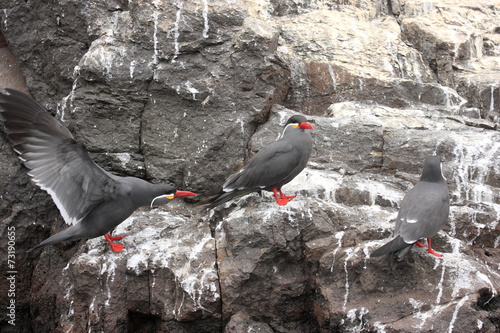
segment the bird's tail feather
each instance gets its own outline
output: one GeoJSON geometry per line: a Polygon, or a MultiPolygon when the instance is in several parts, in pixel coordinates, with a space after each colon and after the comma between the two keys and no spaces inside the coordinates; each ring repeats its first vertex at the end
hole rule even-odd
{"type": "Polygon", "coordinates": [[[408,246],[402,249],[395,252],[389,253],[387,256],[387,261],[392,270],[395,270],[398,265],[402,260],[404,256],[408,253],[412,246],[412,244],[409,244],[408,246]]]}
{"type": "Polygon", "coordinates": [[[371,252],[370,257],[376,257],[381,256],[386,254],[390,254],[396,252],[405,248],[412,245],[407,243],[399,236],[392,240],[376,250],[372,253],[371,252]]]}
{"type": "Polygon", "coordinates": [[[36,246],[28,250],[27,252],[30,252],[39,248],[56,243],[63,241],[71,241],[81,239],[84,237],[79,236],[79,231],[81,228],[81,226],[78,222],[78,224],[71,226],[64,230],[46,239],[36,246]]]}
{"type": "Polygon", "coordinates": [[[412,243],[408,244],[399,236],[389,242],[385,244],[372,253],[371,253],[370,257],[378,257],[383,255],[387,255],[387,262],[390,267],[394,270],[404,257],[409,251],[413,245],[412,243]]]}
{"type": "Polygon", "coordinates": [[[239,197],[245,195],[249,193],[258,191],[260,189],[252,188],[248,188],[250,189],[235,190],[228,192],[221,192],[217,194],[207,198],[199,202],[198,205],[208,205],[207,209],[211,209],[224,203],[234,198],[239,197]]]}

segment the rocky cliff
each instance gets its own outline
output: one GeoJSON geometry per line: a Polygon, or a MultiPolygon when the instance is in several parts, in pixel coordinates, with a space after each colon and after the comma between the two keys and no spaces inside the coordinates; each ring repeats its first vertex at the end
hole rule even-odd
{"type": "Polygon", "coordinates": [[[114,173],[174,184],[199,193],[209,192],[259,149],[275,139],[288,115],[299,111],[315,122],[313,154],[306,170],[283,190],[298,197],[285,207],[277,206],[269,194],[245,196],[209,212],[188,201],[172,203],[162,208],[140,210],[117,228],[127,249],[118,254],[111,252],[102,238],[55,245],[33,253],[24,251],[66,226],[49,196],[32,184],[6,140],[5,132],[0,131],[0,252],[7,255],[9,231],[15,229],[15,266],[2,259],[1,272],[15,271],[15,327],[5,317],[10,281],[1,279],[2,332],[453,332],[498,332],[500,328],[500,2],[496,0],[471,1],[447,0],[332,1],[274,0],[234,1],[211,0],[91,1],[63,0],[43,1],[0,0],[1,31],[5,40],[0,54],[1,86],[27,90],[70,129],[77,140],[88,148],[97,163],[114,173]],[[449,224],[435,237],[434,248],[444,256],[439,259],[415,248],[396,271],[390,270],[383,259],[369,259],[369,253],[389,239],[401,199],[418,178],[425,157],[434,153],[442,155],[452,202],[449,224]]]}

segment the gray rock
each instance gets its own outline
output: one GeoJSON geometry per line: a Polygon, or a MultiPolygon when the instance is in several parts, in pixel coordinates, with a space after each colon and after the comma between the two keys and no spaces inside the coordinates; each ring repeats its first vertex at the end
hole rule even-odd
{"type": "MultiPolygon", "coordinates": [[[[498,331],[500,280],[498,273],[500,254],[500,157],[498,65],[499,48],[497,0],[487,0],[473,5],[454,0],[433,3],[418,1],[347,1],[339,2],[288,0],[259,1],[248,4],[241,1],[68,1],[50,2],[2,1],[1,30],[23,73],[15,70],[13,58],[5,55],[3,83],[26,89],[65,124],[98,164],[113,172],[168,183],[200,193],[211,192],[254,153],[276,139],[289,115],[303,112],[313,123],[314,150],[307,168],[282,190],[297,197],[285,207],[278,207],[270,193],[245,195],[209,212],[184,201],[158,209],[142,209],[117,228],[127,249],[118,254],[110,252],[103,239],[59,244],[29,255],[26,250],[66,226],[48,195],[32,184],[0,129],[0,237],[7,240],[7,227],[16,227],[16,327],[0,322],[1,332],[108,332],[238,332],[250,330],[264,332],[334,332],[498,331]],[[434,240],[435,249],[445,255],[438,259],[414,248],[396,271],[390,270],[383,259],[368,259],[371,251],[390,239],[400,201],[418,179],[425,155],[442,154],[452,202],[449,222],[434,240]]],[[[7,253],[7,242],[0,242],[0,252],[7,253]]],[[[4,272],[8,271],[5,260],[0,265],[4,272]]]]}
{"type": "Polygon", "coordinates": [[[257,322],[253,320],[248,316],[241,312],[237,312],[239,313],[234,314],[229,322],[226,326],[224,332],[227,333],[235,333],[247,331],[253,332],[266,333],[273,333],[273,330],[267,323],[257,322]]]}

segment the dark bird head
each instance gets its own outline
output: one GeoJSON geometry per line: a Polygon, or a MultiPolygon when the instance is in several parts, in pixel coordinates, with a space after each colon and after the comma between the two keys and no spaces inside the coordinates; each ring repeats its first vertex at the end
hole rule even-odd
{"type": "Polygon", "coordinates": [[[442,160],[441,156],[431,156],[426,158],[423,168],[421,178],[420,176],[420,181],[435,182],[444,182],[446,179],[443,174],[442,169],[442,164],[441,160],[442,160]]]}
{"type": "Polygon", "coordinates": [[[285,126],[285,128],[290,125],[295,128],[306,129],[313,129],[313,126],[309,123],[308,123],[306,118],[304,116],[300,115],[295,115],[291,117],[290,117],[287,122],[285,126]]]}
{"type": "Polygon", "coordinates": [[[302,132],[307,129],[313,129],[313,126],[309,123],[308,123],[306,118],[304,116],[300,115],[295,115],[291,117],[290,117],[285,125],[283,132],[280,135],[278,139],[284,138],[285,134],[290,135],[296,134],[299,129],[301,133],[302,132]]]}
{"type": "Polygon", "coordinates": [[[151,202],[150,207],[163,205],[167,203],[172,199],[180,197],[197,196],[195,193],[187,191],[183,191],[177,190],[171,187],[167,187],[169,188],[163,192],[166,192],[162,194],[155,197],[151,202]]]}

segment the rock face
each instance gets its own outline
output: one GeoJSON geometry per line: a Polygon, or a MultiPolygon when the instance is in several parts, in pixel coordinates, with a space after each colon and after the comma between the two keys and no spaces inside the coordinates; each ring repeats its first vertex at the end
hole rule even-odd
{"type": "MultiPolygon", "coordinates": [[[[24,1],[1,1],[1,29],[9,48],[1,48],[2,86],[24,89],[62,121],[102,167],[118,174],[136,176],[155,182],[166,182],[200,193],[210,192],[254,153],[276,138],[288,116],[299,111],[315,122],[313,152],[307,168],[282,190],[298,197],[284,207],[277,206],[269,193],[247,195],[209,212],[189,202],[175,202],[159,209],[140,210],[116,229],[127,249],[118,254],[111,252],[102,239],[59,244],[31,254],[24,251],[66,226],[48,195],[33,185],[0,131],[0,251],[8,253],[8,231],[15,227],[15,327],[2,317],[1,332],[328,332],[497,332],[500,328],[500,36],[500,1],[461,1],[301,1],[297,0],[215,1],[24,1]],[[451,197],[450,223],[434,238],[434,248],[444,256],[439,259],[415,248],[393,272],[382,259],[369,259],[369,254],[390,238],[398,208],[404,195],[418,179],[426,155],[442,154],[451,197]]],[[[2,308],[11,302],[9,280],[0,280],[2,308]]],[[[3,272],[12,271],[5,259],[0,263],[3,272]]]]}

